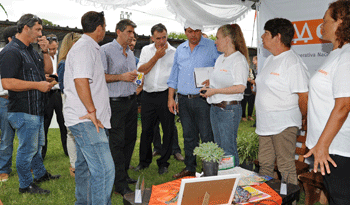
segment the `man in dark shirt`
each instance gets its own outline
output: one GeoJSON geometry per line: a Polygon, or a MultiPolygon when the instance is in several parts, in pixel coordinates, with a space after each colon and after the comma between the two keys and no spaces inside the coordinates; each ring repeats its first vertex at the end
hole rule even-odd
{"type": "Polygon", "coordinates": [[[60,178],[59,175],[53,176],[47,172],[43,164],[41,153],[42,146],[44,145],[44,132],[43,125],[45,104],[47,99],[46,94],[54,85],[46,81],[45,77],[45,73],[52,73],[52,63],[48,54],[48,42],[45,36],[42,36],[42,20],[33,14],[26,14],[21,17],[17,23],[18,35],[0,52],[0,61],[1,75],[3,88],[10,91],[9,92],[8,119],[12,127],[17,130],[17,134],[19,142],[16,161],[16,166],[19,178],[19,193],[32,193],[47,194],[51,191],[39,188],[36,184],[47,180],[60,178]],[[31,43],[38,43],[43,52],[43,58],[34,50],[31,43]],[[33,179],[30,169],[33,170],[35,185],[33,179]]]}

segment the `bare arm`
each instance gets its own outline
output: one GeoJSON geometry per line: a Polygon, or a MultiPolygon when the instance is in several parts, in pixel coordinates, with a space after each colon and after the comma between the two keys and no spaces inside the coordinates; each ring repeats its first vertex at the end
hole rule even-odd
{"type": "Polygon", "coordinates": [[[42,92],[48,92],[53,86],[54,85],[46,81],[35,82],[33,81],[26,81],[14,78],[4,78],[1,80],[2,84],[2,85],[5,90],[9,90],[13,91],[18,92],[33,90],[38,90],[42,92]]]}
{"type": "Polygon", "coordinates": [[[208,88],[204,87],[199,91],[206,90],[206,93],[204,94],[200,93],[201,96],[205,97],[209,97],[216,94],[234,94],[243,93],[245,89],[246,86],[242,85],[234,85],[229,87],[217,89],[213,88],[208,88]]]}
{"type": "Polygon", "coordinates": [[[343,124],[347,118],[350,111],[350,97],[343,98],[335,98],[335,105],[332,111],[325,127],[315,147],[310,150],[304,157],[310,157],[313,153],[314,157],[314,172],[317,172],[318,165],[320,165],[322,175],[325,175],[325,167],[328,174],[330,173],[329,162],[331,162],[335,168],[338,165],[334,162],[329,155],[329,147],[332,142],[334,138],[341,128],[343,124]]]}
{"type": "Polygon", "coordinates": [[[100,120],[97,119],[96,113],[96,109],[93,102],[90,89],[89,80],[86,78],[78,78],[74,80],[76,89],[79,97],[82,102],[87,110],[88,114],[84,116],[79,118],[80,119],[90,119],[93,123],[95,126],[97,130],[98,133],[99,131],[99,126],[100,128],[104,128],[104,127],[100,121],[100,120]]]}
{"type": "Polygon", "coordinates": [[[154,56],[146,63],[140,66],[138,70],[139,72],[143,72],[145,75],[150,72],[153,67],[157,62],[162,57],[167,53],[165,52],[167,48],[167,43],[166,46],[157,48],[157,50],[154,56]]]}
{"type": "Polygon", "coordinates": [[[45,74],[52,74],[53,72],[53,67],[52,62],[50,58],[50,55],[47,53],[43,53],[44,69],[45,74]]]}
{"type": "Polygon", "coordinates": [[[306,130],[307,114],[308,95],[308,92],[304,92],[306,93],[298,93],[299,98],[298,101],[299,106],[302,116],[302,130],[306,130]]]}
{"type": "Polygon", "coordinates": [[[170,87],[169,86],[168,97],[168,108],[171,113],[175,114],[175,110],[178,110],[177,105],[174,98],[175,96],[175,89],[170,87]]]}
{"type": "Polygon", "coordinates": [[[121,81],[130,82],[134,81],[138,75],[137,76],[137,72],[135,69],[135,71],[123,73],[124,74],[105,74],[106,82],[108,83],[121,81]]]}

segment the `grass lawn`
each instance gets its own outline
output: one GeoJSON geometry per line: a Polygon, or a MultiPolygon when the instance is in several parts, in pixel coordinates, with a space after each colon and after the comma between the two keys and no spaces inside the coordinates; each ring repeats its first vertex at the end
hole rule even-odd
{"type": "MultiPolygon", "coordinates": [[[[75,179],[69,175],[69,158],[64,155],[60,139],[59,129],[50,129],[48,139],[48,151],[44,163],[47,170],[52,174],[58,174],[62,175],[60,179],[46,182],[40,184],[40,187],[50,190],[52,194],[46,195],[41,195],[19,194],[18,190],[19,186],[18,177],[15,164],[17,145],[18,147],[18,141],[15,137],[15,143],[13,157],[12,173],[10,175],[10,179],[6,182],[0,183],[0,199],[4,205],[22,205],[26,204],[35,205],[58,204],[56,205],[74,204],[75,200],[75,179]]],[[[129,174],[131,178],[137,179],[139,175],[143,174],[145,177],[145,183],[146,187],[149,187],[171,181],[173,175],[179,172],[185,167],[184,163],[176,160],[171,156],[170,161],[169,172],[160,176],[158,173],[158,168],[155,159],[150,166],[150,167],[140,172],[129,170],[129,174]]],[[[141,131],[140,120],[138,126],[138,137],[131,163],[135,168],[138,164],[139,158],[139,147],[141,131]]],[[[255,122],[249,121],[247,122],[241,122],[238,135],[243,135],[246,133],[254,132],[255,128],[250,127],[255,122]]],[[[179,135],[179,144],[182,149],[182,153],[184,156],[183,145],[182,128],[180,123],[176,123],[179,135]]],[[[122,204],[122,197],[113,193],[112,196],[112,204],[122,204]]],[[[201,164],[200,160],[197,160],[197,172],[201,172],[201,164]]],[[[302,193],[301,199],[298,204],[303,204],[304,198],[302,193]]],[[[130,187],[133,191],[136,187],[132,185],[130,187]]]]}

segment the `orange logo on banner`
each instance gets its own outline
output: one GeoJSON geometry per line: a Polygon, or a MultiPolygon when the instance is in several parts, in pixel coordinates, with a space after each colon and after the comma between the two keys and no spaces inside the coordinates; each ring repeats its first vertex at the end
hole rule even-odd
{"type": "Polygon", "coordinates": [[[314,19],[316,20],[298,21],[292,22],[295,30],[295,34],[293,39],[292,41],[292,45],[305,45],[312,44],[331,43],[328,41],[322,40],[321,37],[322,37],[321,30],[321,26],[323,22],[323,19],[314,19]]]}

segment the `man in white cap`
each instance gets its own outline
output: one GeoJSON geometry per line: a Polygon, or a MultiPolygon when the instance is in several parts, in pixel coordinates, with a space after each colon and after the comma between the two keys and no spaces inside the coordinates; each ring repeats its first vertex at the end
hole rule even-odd
{"type": "Polygon", "coordinates": [[[168,106],[170,112],[174,113],[178,111],[183,129],[185,157],[185,163],[186,167],[179,173],[174,175],[173,178],[181,178],[187,176],[194,176],[196,171],[196,158],[193,154],[193,150],[199,143],[198,135],[200,135],[202,142],[206,142],[213,141],[213,136],[210,121],[210,108],[205,99],[200,96],[199,93],[200,88],[196,88],[194,76],[194,68],[213,67],[219,55],[213,40],[202,37],[202,26],[191,24],[187,21],[185,24],[185,33],[188,39],[187,41],[178,46],[174,58],[174,62],[170,76],[167,82],[169,87],[168,106]],[[177,88],[179,103],[179,110],[174,99],[176,90],[177,88]]]}

